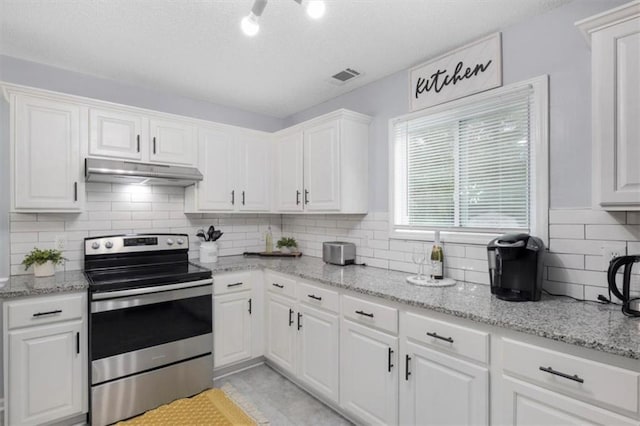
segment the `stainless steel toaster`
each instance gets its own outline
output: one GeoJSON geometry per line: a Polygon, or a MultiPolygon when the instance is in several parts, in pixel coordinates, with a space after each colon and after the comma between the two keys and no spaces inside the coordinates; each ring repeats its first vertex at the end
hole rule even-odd
{"type": "Polygon", "coordinates": [[[347,242],[334,241],[330,242],[323,242],[323,262],[338,265],[347,265],[355,263],[356,253],[356,249],[355,244],[347,242]]]}

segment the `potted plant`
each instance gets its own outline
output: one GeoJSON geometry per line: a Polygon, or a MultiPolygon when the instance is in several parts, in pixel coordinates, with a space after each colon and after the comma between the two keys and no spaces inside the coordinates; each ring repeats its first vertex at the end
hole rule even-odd
{"type": "Polygon", "coordinates": [[[295,239],[293,238],[286,237],[282,237],[277,243],[276,245],[279,250],[283,253],[287,253],[296,252],[297,250],[297,243],[295,239]]]}
{"type": "Polygon", "coordinates": [[[37,277],[45,277],[55,275],[55,265],[63,263],[66,259],[62,256],[62,252],[54,249],[46,250],[42,250],[35,248],[27,255],[26,255],[22,263],[25,267],[26,271],[30,266],[34,266],[34,275],[37,277]]]}

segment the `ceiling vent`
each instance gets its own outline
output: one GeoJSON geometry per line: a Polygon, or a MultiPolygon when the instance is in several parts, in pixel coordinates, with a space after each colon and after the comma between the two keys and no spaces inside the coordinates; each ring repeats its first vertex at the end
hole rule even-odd
{"type": "Polygon", "coordinates": [[[355,70],[350,68],[346,68],[332,76],[329,80],[332,83],[336,85],[342,85],[349,81],[361,76],[361,73],[355,70]]]}

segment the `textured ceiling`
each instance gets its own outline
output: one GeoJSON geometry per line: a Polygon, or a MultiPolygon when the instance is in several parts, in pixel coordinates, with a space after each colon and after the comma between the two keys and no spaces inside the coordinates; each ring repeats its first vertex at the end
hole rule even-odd
{"type": "Polygon", "coordinates": [[[260,33],[251,39],[240,32],[239,21],[251,8],[252,0],[0,0],[0,53],[61,68],[121,81],[278,117],[284,117],[426,60],[450,49],[568,2],[561,0],[327,0],[327,14],[319,21],[309,20],[302,7],[292,0],[270,0],[262,16],[260,33]],[[346,67],[355,69],[365,74],[344,86],[331,85],[327,78],[346,67]]]}

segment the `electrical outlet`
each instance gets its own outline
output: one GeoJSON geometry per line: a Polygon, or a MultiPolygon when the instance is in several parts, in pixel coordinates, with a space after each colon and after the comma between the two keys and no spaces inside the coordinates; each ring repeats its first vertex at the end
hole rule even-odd
{"type": "Polygon", "coordinates": [[[609,266],[611,260],[615,257],[622,256],[626,254],[626,250],[618,246],[602,246],[601,248],[602,258],[602,262],[603,270],[607,270],[609,266]]]}
{"type": "Polygon", "coordinates": [[[59,235],[55,237],[55,247],[57,250],[64,251],[66,247],[67,243],[66,237],[64,236],[59,235]]]}

